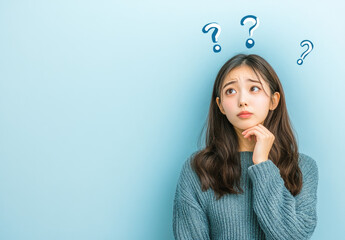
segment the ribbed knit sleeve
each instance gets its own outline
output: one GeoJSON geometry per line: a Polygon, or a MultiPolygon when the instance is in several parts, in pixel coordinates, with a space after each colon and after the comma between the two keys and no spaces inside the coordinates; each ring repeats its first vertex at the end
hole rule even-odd
{"type": "Polygon", "coordinates": [[[173,207],[173,228],[174,236],[176,240],[190,240],[194,239],[203,240],[210,240],[209,233],[208,220],[205,211],[200,202],[200,195],[198,198],[197,189],[197,182],[196,175],[191,169],[190,165],[188,160],[184,165],[181,172],[177,185],[175,195],[173,207]]]}
{"type": "Polygon", "coordinates": [[[253,208],[258,218],[260,226],[265,233],[267,239],[287,240],[300,239],[309,239],[314,231],[317,223],[317,212],[316,208],[317,200],[318,170],[315,160],[304,154],[300,154],[301,159],[299,165],[302,171],[303,185],[301,192],[294,197],[287,189],[281,176],[279,168],[269,159],[267,161],[248,167],[248,173],[253,183],[253,208]]]}

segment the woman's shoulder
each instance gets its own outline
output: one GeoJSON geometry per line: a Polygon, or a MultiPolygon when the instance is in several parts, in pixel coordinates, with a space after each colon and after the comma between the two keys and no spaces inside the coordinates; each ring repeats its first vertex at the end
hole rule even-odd
{"type": "Polygon", "coordinates": [[[189,177],[187,178],[193,177],[193,179],[196,175],[196,174],[192,167],[192,162],[194,158],[194,153],[186,158],[182,164],[181,171],[180,173],[181,177],[189,177]]]}
{"type": "Polygon", "coordinates": [[[307,154],[299,152],[299,157],[298,159],[300,164],[303,165],[308,164],[308,165],[312,164],[313,165],[317,165],[317,164],[314,158],[307,154]]]}
{"type": "Polygon", "coordinates": [[[179,180],[180,184],[188,185],[190,186],[192,185],[195,189],[199,189],[201,185],[200,179],[196,172],[195,171],[192,166],[192,162],[194,159],[196,152],[195,152],[188,156],[182,164],[179,180]]]}
{"type": "Polygon", "coordinates": [[[299,153],[299,157],[298,159],[300,168],[304,176],[305,174],[312,175],[318,177],[318,168],[317,163],[315,159],[309,155],[304,153],[299,153]]]}
{"type": "Polygon", "coordinates": [[[211,190],[210,189],[206,192],[202,192],[201,182],[199,177],[192,167],[192,162],[194,158],[195,154],[190,155],[192,156],[187,157],[183,163],[180,172],[179,180],[178,181],[178,188],[180,192],[181,192],[185,199],[197,199],[198,202],[204,207],[208,206],[207,205],[208,194],[211,190]]]}
{"type": "Polygon", "coordinates": [[[209,200],[211,195],[209,194],[213,191],[209,188],[207,192],[202,191],[201,182],[198,175],[194,170],[192,166],[192,162],[194,158],[195,154],[192,154],[184,160],[181,166],[180,175],[178,180],[177,189],[175,197],[177,199],[182,199],[190,204],[195,207],[198,205],[198,209],[200,205],[202,210],[206,212],[209,200]]]}
{"type": "Polygon", "coordinates": [[[195,173],[192,167],[192,162],[194,161],[195,157],[200,151],[197,151],[193,152],[186,158],[182,164],[182,172],[186,172],[189,173],[193,172],[195,173]]]}

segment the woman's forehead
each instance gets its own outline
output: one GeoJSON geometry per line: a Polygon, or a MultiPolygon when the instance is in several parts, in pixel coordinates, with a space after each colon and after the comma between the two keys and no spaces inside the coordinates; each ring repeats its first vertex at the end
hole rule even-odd
{"type": "Polygon", "coordinates": [[[231,70],[227,75],[225,79],[230,80],[238,80],[242,81],[248,79],[248,78],[256,80],[263,80],[259,73],[257,74],[254,72],[252,68],[246,65],[242,65],[231,70]]]}
{"type": "Polygon", "coordinates": [[[262,84],[265,91],[268,91],[269,87],[268,83],[264,80],[259,71],[254,72],[254,71],[250,66],[246,65],[241,65],[231,70],[226,76],[223,81],[222,85],[222,89],[223,89],[225,85],[236,85],[241,84],[245,85],[248,84],[252,84],[256,81],[259,85],[261,81],[261,85],[262,84]]]}

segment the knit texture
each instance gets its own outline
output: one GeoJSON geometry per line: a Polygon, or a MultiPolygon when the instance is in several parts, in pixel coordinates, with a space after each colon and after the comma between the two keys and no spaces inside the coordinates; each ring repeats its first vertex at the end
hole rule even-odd
{"type": "Polygon", "coordinates": [[[288,191],[280,174],[280,170],[270,159],[255,165],[252,160],[253,152],[240,152],[242,169],[241,184],[244,194],[226,194],[217,201],[214,192],[211,188],[202,193],[200,180],[191,167],[191,157],[186,160],[182,167],[176,189],[173,207],[173,232],[176,240],[239,240],[274,239],[279,240],[310,239],[315,229],[317,222],[317,215],[316,208],[317,202],[318,168],[315,160],[303,153],[299,153],[299,164],[303,177],[303,186],[301,192],[295,197],[288,191]]]}

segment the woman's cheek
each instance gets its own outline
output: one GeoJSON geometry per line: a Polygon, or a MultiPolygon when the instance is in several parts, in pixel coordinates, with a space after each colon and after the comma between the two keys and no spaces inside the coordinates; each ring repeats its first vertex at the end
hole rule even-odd
{"type": "Polygon", "coordinates": [[[232,115],[236,116],[238,110],[237,109],[235,104],[230,102],[226,102],[223,106],[227,116],[231,116],[232,115]]]}
{"type": "Polygon", "coordinates": [[[267,115],[269,108],[269,99],[268,99],[264,97],[259,97],[261,98],[257,98],[254,102],[255,103],[254,110],[257,116],[261,118],[267,116],[267,115]]]}

